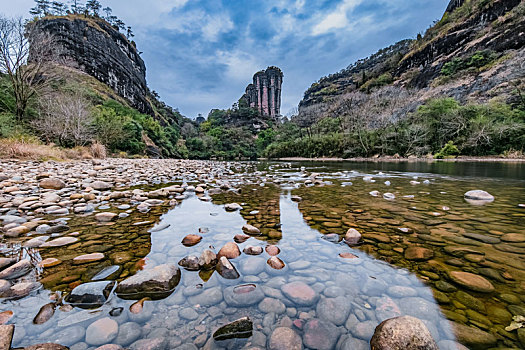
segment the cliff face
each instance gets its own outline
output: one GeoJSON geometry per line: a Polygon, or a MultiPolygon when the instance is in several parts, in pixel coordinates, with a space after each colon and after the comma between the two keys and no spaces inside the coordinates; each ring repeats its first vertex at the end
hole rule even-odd
{"type": "Polygon", "coordinates": [[[256,108],[262,115],[269,116],[273,118],[280,116],[281,98],[281,93],[283,78],[283,72],[277,67],[268,67],[267,69],[256,73],[253,78],[253,84],[249,84],[244,95],[241,99],[245,101],[249,107],[256,108]]]}
{"type": "Polygon", "coordinates": [[[130,105],[143,113],[154,115],[153,109],[147,99],[149,92],[146,82],[146,67],[134,46],[127,40],[125,36],[116,30],[104,20],[93,18],[83,18],[79,16],[69,16],[65,17],[51,17],[38,20],[34,25],[40,30],[52,34],[56,39],[59,46],[63,61],[61,63],[84,72],[109,86],[119,95],[129,101],[130,105]]]}
{"type": "MultiPolygon", "coordinates": [[[[335,106],[355,93],[367,94],[385,86],[392,86],[403,93],[408,93],[411,97],[401,109],[405,114],[430,98],[453,97],[462,102],[486,102],[495,97],[509,103],[513,103],[513,92],[522,82],[525,77],[523,62],[525,55],[525,2],[518,0],[451,0],[442,19],[416,40],[405,40],[382,50],[366,59],[359,61],[338,73],[322,78],[307,90],[299,106],[299,116],[313,114],[323,116],[331,116],[335,106]]],[[[361,99],[366,102],[366,95],[359,95],[361,99]]]]}

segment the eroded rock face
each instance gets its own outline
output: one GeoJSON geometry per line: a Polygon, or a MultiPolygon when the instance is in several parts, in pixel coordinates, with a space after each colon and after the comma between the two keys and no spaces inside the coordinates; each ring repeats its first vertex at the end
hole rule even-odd
{"type": "Polygon", "coordinates": [[[135,275],[126,279],[119,284],[116,289],[116,293],[120,298],[125,299],[137,300],[145,297],[149,297],[152,299],[161,299],[170,295],[178,284],[181,277],[181,273],[179,268],[172,264],[163,264],[150,269],[142,270],[135,275]]]}
{"type": "Polygon", "coordinates": [[[92,76],[111,87],[119,95],[129,100],[134,107],[143,113],[152,114],[152,109],[146,98],[148,90],[146,83],[146,67],[136,48],[127,40],[123,34],[116,30],[105,21],[91,18],[89,21],[78,18],[69,17],[62,18],[43,19],[35,22],[39,29],[52,34],[57,38],[65,64],[73,68],[78,69],[92,76]]]}
{"type": "Polygon", "coordinates": [[[283,80],[283,72],[277,67],[268,67],[267,69],[256,73],[253,78],[253,84],[249,84],[242,98],[246,102],[249,107],[256,108],[263,115],[274,117],[278,117],[280,114],[281,100],[281,88],[283,80]]]}
{"type": "Polygon", "coordinates": [[[386,320],[376,327],[374,334],[370,342],[371,350],[401,349],[410,350],[438,350],[438,346],[425,325],[421,320],[410,316],[402,316],[386,320]]]}

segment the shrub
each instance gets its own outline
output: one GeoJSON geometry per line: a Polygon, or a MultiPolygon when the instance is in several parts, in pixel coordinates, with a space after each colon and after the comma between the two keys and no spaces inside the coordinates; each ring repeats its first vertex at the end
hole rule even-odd
{"type": "Polygon", "coordinates": [[[449,141],[441,150],[441,151],[434,156],[437,159],[441,159],[451,157],[457,157],[460,153],[458,149],[454,144],[453,141],[449,141]]]}
{"type": "Polygon", "coordinates": [[[90,152],[92,157],[98,159],[105,159],[107,155],[106,148],[103,144],[98,142],[95,142],[90,145],[90,152]]]}
{"type": "Polygon", "coordinates": [[[0,158],[17,159],[44,160],[50,160],[48,159],[58,160],[66,158],[64,152],[58,148],[53,146],[41,144],[37,138],[28,136],[21,136],[17,137],[5,138],[0,139],[0,158]]]}

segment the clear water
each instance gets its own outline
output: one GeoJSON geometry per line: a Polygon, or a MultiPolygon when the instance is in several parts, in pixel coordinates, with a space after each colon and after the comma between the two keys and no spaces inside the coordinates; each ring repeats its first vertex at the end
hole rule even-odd
{"type": "MultiPolygon", "coordinates": [[[[505,332],[512,316],[524,313],[525,243],[502,241],[506,234],[525,235],[525,209],[517,206],[525,201],[525,164],[477,163],[259,163],[259,172],[239,174],[240,194],[230,192],[212,196],[213,202],[203,201],[193,194],[173,208],[159,207],[146,214],[134,213],[111,224],[97,224],[91,216],[70,217],[70,232],[79,231],[79,243],[65,247],[27,250],[15,241],[4,242],[4,250],[13,250],[38,262],[46,258],[59,258],[63,264],[45,269],[37,268],[23,279],[40,281],[44,288],[19,300],[3,300],[0,311],[10,310],[15,313],[10,322],[16,325],[14,347],[46,342],[57,342],[75,349],[95,349],[98,345],[86,344],[86,329],[98,319],[111,318],[119,324],[119,335],[108,342],[126,347],[140,338],[158,339],[157,348],[266,348],[273,329],[279,326],[291,327],[302,336],[306,347],[315,348],[302,325],[314,318],[331,325],[313,338],[330,349],[366,349],[376,326],[384,319],[404,314],[415,316],[423,320],[436,340],[443,348],[455,339],[449,319],[482,330],[495,336],[499,347],[522,347],[515,332],[505,332]],[[139,270],[167,263],[177,264],[180,259],[210,247],[216,252],[237,234],[245,223],[260,227],[263,234],[238,245],[241,250],[246,246],[276,244],[280,249],[279,258],[287,265],[280,271],[266,264],[270,256],[265,252],[259,256],[242,255],[231,261],[241,275],[237,280],[226,280],[218,274],[182,270],[182,278],[174,292],[165,299],[145,302],[141,313],[129,312],[134,301],[122,300],[113,294],[102,307],[90,310],[58,308],[48,322],[40,325],[33,324],[33,319],[43,305],[48,304],[57,292],[66,294],[80,284],[88,282],[107,266],[119,265],[119,271],[110,277],[119,281],[139,270]],[[247,315],[254,321],[254,335],[248,339],[214,342],[211,336],[218,327],[247,315]],[[496,289],[491,293],[479,293],[454,283],[447,275],[452,271],[465,271],[484,276],[496,289]],[[300,305],[282,294],[283,285],[298,281],[304,282],[317,293],[312,305],[300,305]],[[354,247],[325,239],[327,234],[334,233],[342,237],[350,226],[363,233],[364,243],[354,247]],[[482,206],[473,205],[463,200],[463,193],[471,189],[484,189],[496,197],[495,202],[482,206]],[[405,258],[404,251],[409,246],[419,246],[433,251],[432,259],[417,262],[405,258]],[[105,261],[75,266],[71,261],[76,255],[104,251],[105,261]],[[199,234],[204,238],[197,246],[185,247],[179,242],[189,233],[199,234]],[[257,292],[241,295],[234,293],[234,286],[255,284],[257,292]],[[226,212],[222,204],[240,202],[244,208],[239,212],[226,212]],[[314,171],[322,185],[302,185],[314,171]],[[470,233],[497,239],[497,244],[470,238],[470,233]],[[358,259],[344,259],[338,255],[345,252],[357,255],[358,259]],[[455,290],[443,291],[440,282],[451,284],[455,290]],[[388,201],[381,196],[387,191],[397,198],[388,201]],[[120,316],[111,316],[110,311],[123,307],[120,316]],[[158,232],[150,232],[152,227],[171,225],[158,232]],[[300,203],[292,202],[291,195],[303,197],[300,203]],[[363,176],[372,176],[376,182],[364,182],[363,176]],[[451,248],[469,248],[468,252],[458,251],[451,248]],[[379,190],[378,198],[369,194],[379,190]],[[407,234],[398,228],[410,228],[407,234]],[[421,184],[409,184],[417,179],[421,184]]],[[[109,202],[112,212],[119,202],[109,202]]]]}

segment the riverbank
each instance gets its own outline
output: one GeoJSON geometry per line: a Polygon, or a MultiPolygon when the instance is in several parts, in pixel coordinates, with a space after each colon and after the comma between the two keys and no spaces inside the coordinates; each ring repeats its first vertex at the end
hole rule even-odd
{"type": "Polygon", "coordinates": [[[428,163],[437,162],[525,162],[525,157],[519,158],[488,157],[472,157],[467,156],[463,157],[446,159],[422,158],[405,158],[383,157],[372,157],[342,158],[312,158],[290,157],[274,159],[277,161],[292,161],[309,162],[307,161],[316,162],[430,162],[428,163]]]}

